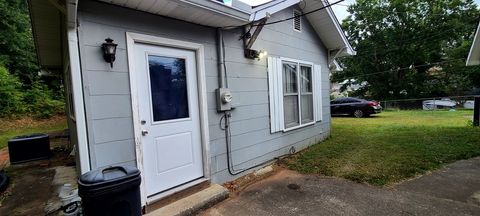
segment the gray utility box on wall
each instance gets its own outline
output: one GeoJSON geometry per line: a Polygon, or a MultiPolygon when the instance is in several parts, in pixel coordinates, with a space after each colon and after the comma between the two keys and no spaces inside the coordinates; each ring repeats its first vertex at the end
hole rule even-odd
{"type": "Polygon", "coordinates": [[[225,88],[218,88],[217,90],[216,88],[216,93],[217,111],[219,112],[228,111],[232,109],[231,103],[233,98],[231,93],[229,89],[225,88]]]}

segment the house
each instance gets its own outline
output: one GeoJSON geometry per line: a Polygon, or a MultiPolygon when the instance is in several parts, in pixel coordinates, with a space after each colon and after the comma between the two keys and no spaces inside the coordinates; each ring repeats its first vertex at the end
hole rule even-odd
{"type": "Polygon", "coordinates": [[[146,205],[173,193],[203,182],[224,183],[260,168],[277,157],[296,151],[323,140],[330,134],[329,92],[329,64],[336,57],[355,54],[331,9],[324,0],[277,0],[253,7],[234,0],[227,5],[217,1],[203,0],[70,0],[64,1],[28,0],[39,63],[44,71],[62,71],[65,77],[68,118],[68,123],[76,149],[79,174],[106,166],[125,165],[138,167],[142,174],[142,205],[146,205]],[[317,10],[304,16],[300,14],[317,10]]]}
{"type": "Polygon", "coordinates": [[[480,63],[480,33],[479,35],[480,27],[480,22],[475,33],[474,38],[466,63],[467,66],[479,65],[480,63]]]}
{"type": "Polygon", "coordinates": [[[349,82],[355,82],[354,78],[349,80],[345,80],[341,82],[335,82],[331,83],[330,93],[333,98],[345,97],[349,97],[349,94],[358,90],[368,85],[368,82],[365,81],[359,84],[353,83],[348,84],[345,88],[346,89],[342,90],[342,86],[346,85],[349,82]]]}

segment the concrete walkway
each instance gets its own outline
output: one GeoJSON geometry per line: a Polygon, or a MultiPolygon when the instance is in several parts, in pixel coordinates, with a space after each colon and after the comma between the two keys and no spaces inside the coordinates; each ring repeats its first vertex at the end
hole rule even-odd
{"type": "Polygon", "coordinates": [[[310,175],[303,175],[287,170],[283,170],[272,176],[248,187],[236,197],[231,198],[215,206],[203,213],[205,215],[311,215],[480,215],[480,207],[478,203],[480,191],[480,157],[468,160],[459,161],[437,171],[419,178],[404,182],[391,188],[383,188],[360,184],[341,179],[310,175]]]}

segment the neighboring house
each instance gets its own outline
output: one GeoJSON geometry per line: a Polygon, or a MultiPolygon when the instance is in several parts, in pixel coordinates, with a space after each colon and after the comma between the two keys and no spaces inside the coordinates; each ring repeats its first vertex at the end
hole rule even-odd
{"type": "MultiPolygon", "coordinates": [[[[346,87],[345,90],[342,91],[342,86],[346,84],[348,81],[349,80],[345,80],[339,83],[331,83],[331,87],[330,91],[331,95],[335,98],[343,97],[347,97],[351,96],[349,94],[363,87],[367,86],[367,82],[364,82],[360,84],[351,84],[346,87]]],[[[356,80],[350,80],[353,82],[356,80]]]]}
{"type": "Polygon", "coordinates": [[[475,33],[474,39],[468,56],[466,64],[468,66],[479,65],[480,63],[480,32],[479,34],[480,28],[480,22],[475,33]]]}
{"type": "Polygon", "coordinates": [[[326,6],[324,0],[277,0],[253,8],[236,0],[231,1],[231,7],[215,1],[199,0],[68,0],[64,1],[28,0],[39,61],[43,70],[62,71],[65,75],[68,123],[77,152],[79,173],[108,166],[121,165],[137,166],[142,172],[142,206],[172,193],[206,181],[221,183],[235,179],[256,169],[278,157],[299,150],[323,140],[330,134],[329,63],[335,57],[355,54],[330,8],[274,24],[267,24],[326,6]],[[118,44],[113,64],[108,63],[111,56],[103,56],[102,45],[108,37],[118,44]],[[252,21],[257,21],[250,32],[251,39],[240,40],[252,21]]]}

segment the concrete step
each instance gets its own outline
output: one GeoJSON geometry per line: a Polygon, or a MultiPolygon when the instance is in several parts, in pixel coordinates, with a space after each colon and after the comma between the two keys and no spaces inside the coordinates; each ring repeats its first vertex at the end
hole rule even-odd
{"type": "Polygon", "coordinates": [[[217,184],[211,184],[208,188],[176,201],[172,203],[146,214],[148,216],[166,216],[164,215],[173,216],[178,216],[191,215],[201,210],[209,207],[229,197],[229,191],[225,188],[217,184]]]}

